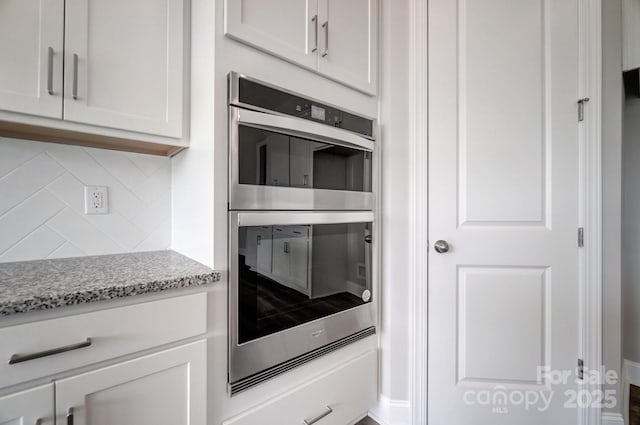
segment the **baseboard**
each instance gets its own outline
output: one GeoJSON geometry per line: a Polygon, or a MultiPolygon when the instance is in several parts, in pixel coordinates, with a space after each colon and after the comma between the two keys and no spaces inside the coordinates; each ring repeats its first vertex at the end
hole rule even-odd
{"type": "Polygon", "coordinates": [[[381,425],[410,425],[411,420],[410,419],[411,414],[409,402],[408,400],[392,400],[385,396],[380,396],[378,405],[369,411],[369,416],[381,425]]]}
{"type": "Polygon", "coordinates": [[[604,425],[624,425],[625,423],[623,416],[621,413],[603,413],[602,416],[602,420],[601,424],[604,425]]]}

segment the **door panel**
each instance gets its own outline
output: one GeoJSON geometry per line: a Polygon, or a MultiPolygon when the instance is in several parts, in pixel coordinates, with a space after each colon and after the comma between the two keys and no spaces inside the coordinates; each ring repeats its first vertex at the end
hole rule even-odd
{"type": "Polygon", "coordinates": [[[317,14],[317,0],[273,0],[269,1],[259,0],[225,0],[225,34],[248,44],[309,68],[315,69],[317,65],[317,58],[315,50],[317,42],[316,23],[313,19],[317,14]]]}
{"type": "Polygon", "coordinates": [[[319,0],[320,33],[318,69],[320,73],[348,85],[371,94],[377,94],[377,38],[378,4],[377,0],[319,0]]]}
{"type": "Polygon", "coordinates": [[[125,0],[104,1],[96,0],[66,0],[65,67],[65,89],[64,120],[174,137],[182,137],[184,42],[184,0],[144,0],[133,2],[125,0]]]}
{"type": "Polygon", "coordinates": [[[53,425],[54,421],[54,389],[53,384],[49,384],[6,396],[0,398],[0,425],[27,425],[36,424],[39,419],[41,425],[53,425]]]}
{"type": "Polygon", "coordinates": [[[205,425],[206,421],[205,407],[206,397],[206,341],[194,343],[97,370],[56,382],[56,412],[60,423],[69,411],[73,413],[74,425],[86,425],[152,424],[159,425],[205,425]]]}
{"type": "Polygon", "coordinates": [[[64,19],[64,0],[2,0],[0,4],[0,79],[0,110],[16,112],[61,119],[62,115],[62,78],[64,19]]]}
{"type": "Polygon", "coordinates": [[[429,241],[447,240],[450,252],[439,254],[432,248],[429,255],[429,421],[435,424],[502,424],[577,423],[577,410],[562,408],[566,398],[564,391],[574,389],[575,373],[566,384],[552,385],[539,368],[574,372],[579,355],[578,264],[578,166],[579,146],[576,104],[578,97],[578,1],[527,0],[516,2],[504,0],[432,0],[429,4],[429,241]],[[517,398],[532,391],[540,404],[532,406],[509,402],[501,404],[500,391],[517,398]],[[549,407],[543,406],[542,397],[552,397],[549,407]],[[489,396],[489,402],[481,404],[483,394],[489,396]]]}

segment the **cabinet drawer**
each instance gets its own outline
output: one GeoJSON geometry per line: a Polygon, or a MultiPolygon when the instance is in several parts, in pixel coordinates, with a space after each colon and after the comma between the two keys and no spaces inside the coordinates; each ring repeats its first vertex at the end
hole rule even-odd
{"type": "Polygon", "coordinates": [[[69,370],[175,341],[206,333],[206,293],[200,293],[181,297],[139,304],[4,328],[0,329],[0,387],[5,387],[69,370]],[[28,355],[64,347],[78,347],[80,343],[86,345],[89,337],[91,345],[64,352],[13,364],[8,364],[13,355],[28,355]]]}
{"type": "Polygon", "coordinates": [[[262,424],[295,425],[305,425],[305,420],[311,423],[322,415],[327,414],[314,423],[318,425],[344,425],[353,421],[375,404],[377,395],[377,358],[376,351],[371,351],[312,381],[234,418],[226,421],[223,425],[249,425],[262,424]]]}

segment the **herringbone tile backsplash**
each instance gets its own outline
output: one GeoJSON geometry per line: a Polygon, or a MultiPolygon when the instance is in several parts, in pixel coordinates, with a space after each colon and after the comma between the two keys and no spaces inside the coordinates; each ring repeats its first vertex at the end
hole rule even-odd
{"type": "Polygon", "coordinates": [[[0,138],[0,262],[4,262],[168,249],[171,243],[171,163],[169,158],[64,145],[0,138]],[[84,189],[85,185],[109,187],[109,215],[84,215],[84,189]]]}

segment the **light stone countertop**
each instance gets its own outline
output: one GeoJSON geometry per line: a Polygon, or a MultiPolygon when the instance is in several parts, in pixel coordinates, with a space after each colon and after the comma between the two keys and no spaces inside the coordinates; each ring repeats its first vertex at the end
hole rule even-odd
{"type": "Polygon", "coordinates": [[[53,309],[60,307],[126,297],[178,288],[195,287],[220,281],[221,274],[174,251],[156,251],[149,252],[20,262],[8,263],[0,263],[0,316],[5,316],[32,311],[53,309]]]}

